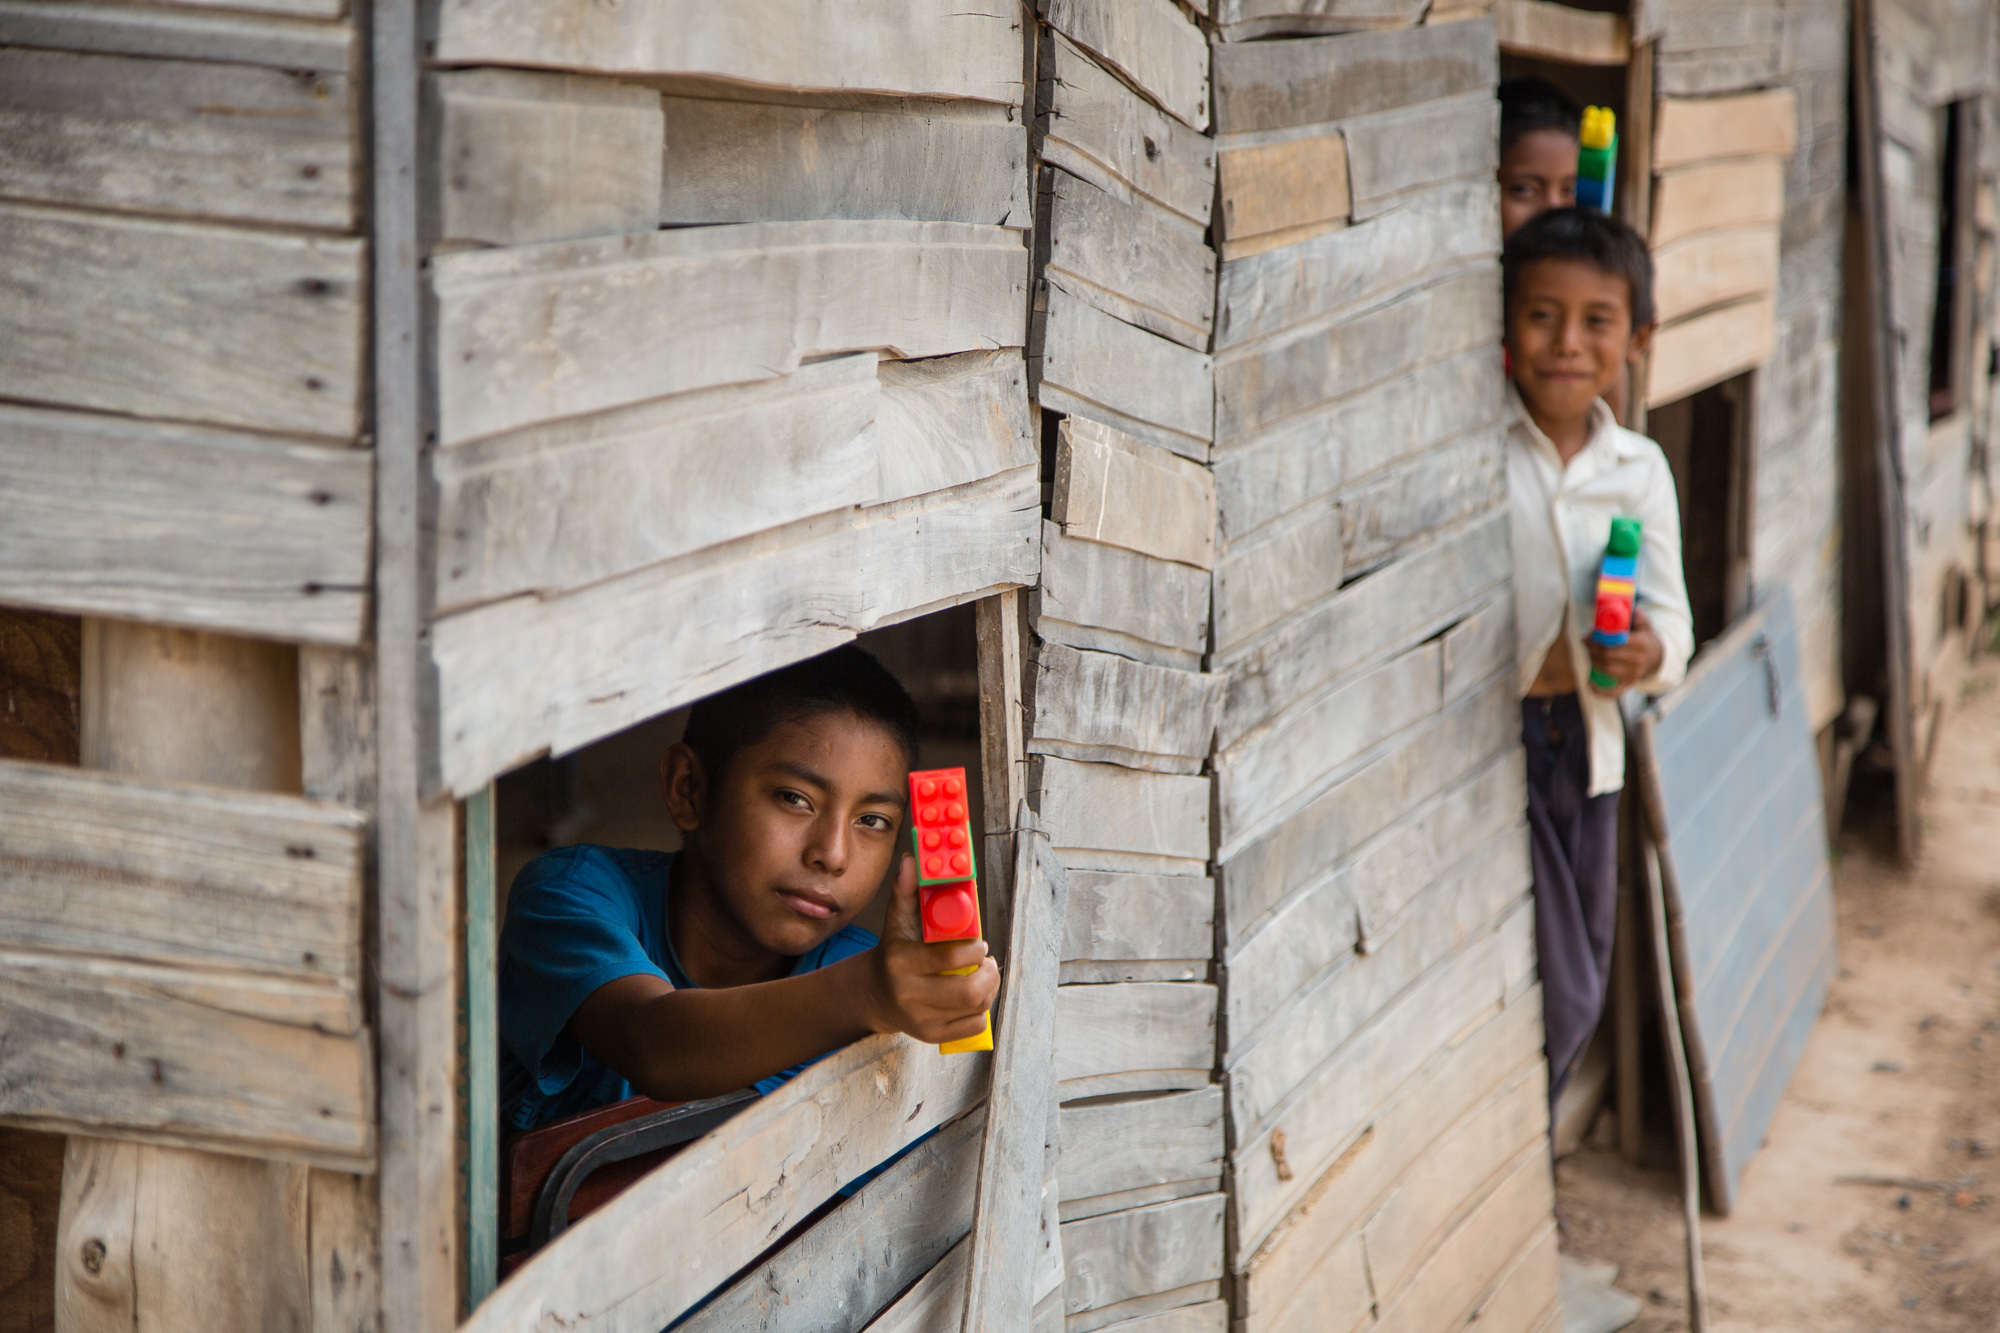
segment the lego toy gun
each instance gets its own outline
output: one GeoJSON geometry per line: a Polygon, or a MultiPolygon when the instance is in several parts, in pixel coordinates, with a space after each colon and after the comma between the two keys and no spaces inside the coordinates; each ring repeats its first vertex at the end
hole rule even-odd
{"type": "Polygon", "coordinates": [[[1576,206],[1608,214],[1612,213],[1616,171],[1617,139],[1615,113],[1609,108],[1592,106],[1585,109],[1581,124],[1576,186],[1576,206]]]}
{"type": "MultiPolygon", "coordinates": [[[[982,938],[976,880],[976,865],[964,768],[915,771],[909,775],[912,840],[917,861],[919,908],[923,940],[928,943],[982,938]]],[[[940,1045],[943,1054],[993,1049],[990,1015],[984,1031],[976,1036],[940,1045]]],[[[977,969],[970,967],[950,971],[945,975],[964,975],[977,969]]]]}
{"type": "MultiPolygon", "coordinates": [[[[1630,517],[1616,517],[1612,521],[1609,539],[1600,567],[1596,588],[1596,608],[1591,640],[1605,646],[1621,646],[1629,640],[1636,594],[1636,577],[1642,530],[1641,519],[1630,517]]],[[[1589,673],[1593,684],[1605,691],[1616,689],[1617,681],[1594,666],[1589,673]]]]}

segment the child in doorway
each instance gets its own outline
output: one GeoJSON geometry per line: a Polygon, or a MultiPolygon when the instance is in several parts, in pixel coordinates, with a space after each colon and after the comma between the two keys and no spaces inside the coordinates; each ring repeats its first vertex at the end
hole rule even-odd
{"type": "Polygon", "coordinates": [[[848,646],[733,688],[694,707],[684,737],[661,758],[665,810],[682,834],[683,851],[670,853],[578,846],[547,852],[525,866],[512,887],[498,954],[502,1116],[508,1127],[523,1131],[634,1095],[677,1101],[720,1095],[750,1085],[767,1094],[809,1062],[871,1033],[900,1031],[934,1045],[978,1034],[999,978],[984,941],[924,944],[917,914],[915,864],[904,852],[908,774],[915,758],[918,715],[902,685],[863,650],[848,646]],[[850,924],[894,876],[883,941],[850,924]]]}
{"type": "Polygon", "coordinates": [[[1624,732],[1617,697],[1632,688],[1656,694],[1681,680],[1694,642],[1682,570],[1677,497],[1669,466],[1656,443],[1621,427],[1602,398],[1628,360],[1644,352],[1655,326],[1650,259],[1642,239],[1625,224],[1602,214],[1570,208],[1544,212],[1512,235],[1503,254],[1504,309],[1517,415],[1507,443],[1523,732],[1527,758],[1533,885],[1552,1109],[1602,1013],[1616,908],[1617,807],[1624,774],[1624,732]],[[1615,516],[1637,516],[1644,526],[1630,641],[1616,648],[1590,643],[1596,573],[1615,516]],[[1587,679],[1593,665],[1617,684],[1603,691],[1587,679]]]}

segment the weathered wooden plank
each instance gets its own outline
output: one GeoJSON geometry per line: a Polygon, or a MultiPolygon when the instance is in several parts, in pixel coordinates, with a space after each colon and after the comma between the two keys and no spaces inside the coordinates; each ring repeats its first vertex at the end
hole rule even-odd
{"type": "Polygon", "coordinates": [[[1215,48],[1212,76],[1216,130],[1221,134],[1313,125],[1491,88],[1499,81],[1493,28],[1475,22],[1282,42],[1226,43],[1215,48]]]}
{"type": "Polygon", "coordinates": [[[928,104],[921,115],[871,108],[804,107],[665,95],[665,127],[659,218],[669,225],[842,218],[965,222],[1024,228],[1030,219],[1026,125],[987,103],[928,104]]]}
{"type": "Polygon", "coordinates": [[[1313,785],[1382,739],[1439,708],[1441,701],[1441,665],[1438,645],[1430,642],[1349,678],[1281,713],[1270,727],[1232,742],[1215,757],[1218,856],[1225,858],[1241,843],[1284,817],[1291,805],[1315,790],[1313,785]]]}
{"type": "Polygon", "coordinates": [[[1096,182],[1052,168],[1044,173],[1043,189],[1047,196],[1048,273],[1061,275],[1063,289],[1091,303],[1105,313],[1198,351],[1205,351],[1213,321],[1216,257],[1190,223],[1139,200],[1130,200],[1096,182]]]}
{"type": "Polygon", "coordinates": [[[1785,87],[1737,96],[1716,98],[1661,98],[1657,106],[1654,143],[1654,169],[1659,172],[1708,160],[1747,156],[1774,156],[1789,159],[1796,148],[1798,132],[1797,94],[1793,88],[1785,87]]]}
{"type": "Polygon", "coordinates": [[[1273,37],[1337,33],[1412,26],[1425,18],[1426,5],[1419,0],[1222,0],[1217,11],[1217,22],[1224,41],[1241,41],[1273,37]]]}
{"type": "Polygon", "coordinates": [[[975,482],[1040,461],[1029,408],[1026,368],[1020,351],[1005,348],[911,361],[879,361],[875,372],[882,388],[873,429],[877,491],[885,500],[909,498],[975,482]]]}
{"type": "Polygon", "coordinates": [[[1701,231],[1779,223],[1784,218],[1786,161],[1775,156],[1709,161],[1662,173],[1654,184],[1652,220],[1647,239],[1655,247],[1663,247],[1701,231]]]}
{"type": "Polygon", "coordinates": [[[1206,778],[1148,773],[1115,765],[1077,762],[1044,755],[1031,764],[1031,789],[1039,794],[1037,809],[1043,827],[1056,847],[1132,852],[1204,860],[1208,854],[1209,783],[1206,778]]]}
{"type": "Polygon", "coordinates": [[[1308,504],[1263,527],[1247,540],[1232,540],[1215,568],[1213,622],[1215,652],[1226,652],[1298,610],[1328,596],[1340,585],[1344,569],[1339,503],[1330,495],[1308,504]]]}
{"type": "Polygon", "coordinates": [[[1670,321],[1728,302],[1756,296],[1775,296],[1778,290],[1780,241],[1779,227],[1774,223],[1749,227],[1704,231],[1655,250],[1655,297],[1660,320],[1670,321]]]}
{"type": "Polygon", "coordinates": [[[1117,652],[1157,664],[1197,671],[1207,643],[1210,591],[1207,571],[1138,553],[1124,548],[1065,536],[1054,522],[1042,524],[1039,586],[1035,595],[1037,633],[1074,646],[1117,652]]]}
{"type": "Polygon", "coordinates": [[[824,515],[548,600],[523,596],[443,618],[432,629],[432,657],[438,672],[442,782],[464,792],[543,750],[566,751],[775,667],[829,649],[865,630],[923,608],[953,604],[992,590],[1033,583],[1036,567],[1037,483],[1031,466],[967,487],[860,511],[824,515]]]}
{"type": "Polygon", "coordinates": [[[1042,153],[1046,161],[1085,179],[1112,180],[1204,228],[1209,221],[1215,176],[1215,157],[1212,141],[1139,97],[1060,34],[1053,34],[1043,47],[1039,76],[1045,84],[1040,111],[1047,130],[1042,153]]]}
{"type": "Polygon", "coordinates": [[[953,223],[830,221],[695,228],[442,256],[431,265],[437,301],[439,440],[448,445],[543,420],[599,410],[687,390],[787,373],[809,356],[880,347],[906,358],[1024,343],[1026,254],[1018,231],[953,223]],[[745,310],[744,292],[759,293],[756,310],[745,310]]]}
{"type": "MultiPolygon", "coordinates": [[[[1213,466],[1220,532],[1233,542],[1298,506],[1337,490],[1348,478],[1364,476],[1379,467],[1503,418],[1506,401],[1500,355],[1496,347],[1486,347],[1438,361],[1324,408],[1289,420],[1268,432],[1241,438],[1217,450],[1213,466]]],[[[1499,285],[1489,275],[1466,287],[1466,296],[1487,305],[1498,328],[1499,285]]],[[[1453,299],[1442,288],[1431,299],[1453,299]]]]}
{"type": "Polygon", "coordinates": [[[1065,1100],[1098,1092],[1089,1082],[1105,1082],[1104,1092],[1205,1086],[1215,1062],[1216,987],[1206,983],[1124,983],[1056,987],[1055,1067],[1065,1100]],[[1110,1077],[1130,1075],[1119,1088],[1108,1087],[1110,1077]]]}
{"type": "Polygon", "coordinates": [[[0,760],[0,937],[10,947],[59,950],[171,964],[242,969],[296,978],[359,981],[365,819],[347,808],[287,796],[150,782],[62,767],[0,760]]]}
{"type": "Polygon", "coordinates": [[[1149,875],[1115,872],[1070,871],[1063,960],[1206,959],[1213,945],[1214,881],[1206,876],[1149,875]]]}
{"type": "Polygon", "coordinates": [[[1216,1180],[1224,1164],[1223,1099],[1220,1087],[1211,1086],[1193,1090],[1069,1105],[1061,1110],[1061,1131],[1064,1159],[1062,1184],[1065,1200],[1090,1198],[1148,1187],[1216,1180]]]}
{"type": "MultiPolygon", "coordinates": [[[[1065,960],[1059,971],[1060,984],[1113,984],[1131,982],[1196,982],[1209,980],[1210,960],[1205,956],[1168,959],[1065,960]]],[[[1153,1196],[1114,1205],[1103,1210],[1157,1201],[1153,1196]]],[[[1077,873],[1125,873],[1089,871],[1077,873]]],[[[1181,878],[1200,878],[1196,876],[1177,876],[1181,878]]]]}
{"type": "Polygon", "coordinates": [[[1384,1304],[1378,1326],[1393,1333],[1411,1333],[1463,1324],[1507,1272],[1525,1237],[1550,1252],[1555,1238],[1550,1221],[1554,1203],[1551,1169],[1545,1144],[1534,1142],[1521,1152],[1503,1180],[1439,1245],[1397,1301],[1384,1304]]]}
{"type": "Polygon", "coordinates": [[[1225,1195],[1214,1193],[1062,1224],[1065,1262],[1064,1307],[1072,1315],[1133,1299],[1221,1278],[1223,1270],[1222,1237],[1225,1195]]]}
{"type": "Polygon", "coordinates": [[[1422,548],[1354,582],[1317,607],[1280,627],[1225,663],[1230,673],[1217,740],[1228,747],[1267,719],[1351,668],[1452,624],[1502,581],[1510,562],[1504,513],[1498,509],[1476,516],[1422,548]]]}
{"type": "Polygon", "coordinates": [[[1502,595],[1491,600],[1446,632],[1443,637],[1443,693],[1448,705],[1477,689],[1501,669],[1515,664],[1516,636],[1513,598],[1502,595]]]}
{"type": "MultiPolygon", "coordinates": [[[[1224,264],[1221,276],[1216,317],[1216,345],[1218,352],[1409,285],[1432,271],[1499,253],[1496,187],[1489,179],[1430,188],[1364,225],[1353,226],[1284,249],[1224,264]]],[[[1443,30],[1463,30],[1461,24],[1443,30]]]]}
{"type": "Polygon", "coordinates": [[[0,191],[13,198],[112,210],[176,214],[352,231],[358,218],[353,85],[344,73],[286,71],[257,66],[0,47],[0,191]]]}
{"type": "Polygon", "coordinates": [[[7,203],[0,206],[0,250],[10,257],[0,274],[0,321],[11,333],[0,345],[0,396],[104,410],[345,438],[358,430],[364,277],[362,244],[356,240],[285,235],[202,224],[140,220],[7,203]]]}
{"type": "Polygon", "coordinates": [[[0,951],[0,1009],[10,1038],[0,1057],[0,1120],[29,1127],[98,1134],[282,1158],[356,1171],[373,1170],[373,1058],[354,989],[240,972],[222,972],[9,948],[0,951]]]}
{"type": "Polygon", "coordinates": [[[1623,15],[1588,11],[1542,0],[1498,0],[1494,12],[1499,49],[1511,54],[1582,65],[1614,66],[1629,63],[1632,42],[1630,24],[1623,15]]]}
{"type": "Polygon", "coordinates": [[[293,18],[177,8],[82,4],[68,0],[7,0],[0,4],[0,45],[68,51],[247,64],[279,69],[346,75],[352,70],[356,38],[354,25],[304,21],[293,18]]]}
{"type": "Polygon", "coordinates": [[[1220,207],[1220,232],[1226,243],[1348,219],[1351,209],[1347,143],[1340,133],[1325,133],[1308,137],[1222,150],[1217,158],[1220,207]]]}
{"type": "Polygon", "coordinates": [[[974,1109],[911,1150],[849,1201],[737,1280],[678,1326],[690,1333],[815,1333],[828,1327],[860,1327],[931,1270],[968,1232],[972,1218],[983,1110],[974,1109]]]}
{"type": "Polygon", "coordinates": [[[1429,292],[1416,292],[1360,316],[1336,316],[1233,351],[1222,358],[1216,372],[1216,438],[1230,440],[1416,369],[1425,358],[1431,303],[1429,292]]]}
{"type": "Polygon", "coordinates": [[[1098,311],[1052,277],[1048,283],[1046,319],[1040,353],[1039,397],[1043,406],[1100,418],[1145,441],[1198,460],[1205,459],[1216,419],[1212,358],[1098,311]]]}
{"type": "MultiPolygon", "coordinates": [[[[1271,1333],[1275,1330],[1338,1330],[1342,1333],[1354,1333],[1374,1322],[1365,1251],[1358,1233],[1323,1248],[1297,1300],[1279,1313],[1263,1307],[1247,1311],[1236,1325],[1242,1333],[1271,1333]]],[[[1367,1147],[1366,1136],[1356,1150],[1367,1147]]]]}
{"type": "Polygon", "coordinates": [[[1147,1326],[1141,1321],[1180,1310],[1211,1307],[1219,1302],[1222,1285],[1220,1280],[1212,1279],[1167,1291],[1137,1297],[1065,1316],[1062,1323],[1063,1333],[1094,1333],[1101,1329],[1126,1329],[1147,1326]]]}
{"type": "Polygon", "coordinates": [[[427,85],[433,120],[433,157],[427,173],[439,241],[512,245],[653,230],[661,223],[661,99],[655,90],[598,78],[497,69],[431,73],[427,85]]]}
{"type": "Polygon", "coordinates": [[[15,604],[319,643],[352,644],[362,640],[371,537],[372,459],[365,451],[316,447],[120,418],[22,407],[0,407],[0,584],[15,604]]]}
{"type": "Polygon", "coordinates": [[[1761,297],[1716,309],[1662,328],[1654,337],[1647,388],[1649,408],[1684,397],[1758,365],[1776,353],[1775,302],[1772,297],[1761,297]]]}
{"type": "Polygon", "coordinates": [[[1352,196],[1352,217],[1357,223],[1379,215],[1419,191],[1469,177],[1490,178],[1498,168],[1499,103],[1489,90],[1481,89],[1470,94],[1348,120],[1342,124],[1352,196]]]}
{"type": "Polygon", "coordinates": [[[1084,418],[1067,418],[1059,425],[1051,517],[1068,537],[1106,543],[1207,570],[1213,563],[1216,502],[1214,480],[1208,469],[1107,426],[1084,418]]]}
{"type": "Polygon", "coordinates": [[[1019,10],[1011,3],[871,0],[870,6],[832,9],[798,0],[770,0],[719,7],[690,0],[655,0],[609,9],[585,3],[550,4],[527,0],[441,0],[435,11],[434,61],[455,65],[492,64],[645,75],[701,75],[768,87],[887,93],[1020,104],[1022,60],[1019,10]]]}
{"type": "Polygon", "coordinates": [[[1552,1215],[1536,1227],[1508,1264],[1500,1277],[1481,1295],[1467,1318],[1485,1326],[1485,1333],[1554,1333],[1562,1327],[1561,1275],[1558,1256],[1556,1223],[1552,1215]]]}
{"type": "Polygon", "coordinates": [[[1200,131],[1208,125],[1208,47],[1200,29],[1186,19],[1169,0],[1040,0],[1039,8],[1049,25],[1094,55],[1178,119],[1200,131]]]}
{"type": "Polygon", "coordinates": [[[1500,679],[1405,735],[1392,736],[1383,748],[1275,828],[1236,851],[1219,867],[1221,924],[1226,947],[1234,949],[1276,905],[1324,875],[1401,816],[1515,742],[1520,724],[1508,681],[1500,679]]]}
{"type": "Polygon", "coordinates": [[[866,1325],[866,1333],[952,1333],[962,1326],[964,1310],[964,1286],[969,1246],[962,1240],[954,1246],[887,1309],[866,1325]]]}
{"type": "Polygon", "coordinates": [[[1229,1307],[1225,1300],[1209,1300],[1197,1304],[1185,1305],[1112,1323],[1098,1326],[1109,1333],[1225,1333],[1229,1326],[1229,1307]]]}
{"type": "Polygon", "coordinates": [[[1027,742],[1027,752],[1167,773],[1197,773],[1207,754],[1220,704],[1223,677],[1156,666],[1108,653],[1080,651],[1058,643],[1044,642],[1037,653],[1031,691],[1032,733],[1027,742]]]}
{"type": "Polygon", "coordinates": [[[1339,536],[1346,578],[1388,559],[1407,542],[1454,522],[1504,497],[1505,433],[1499,427],[1488,427],[1429,451],[1366,484],[1349,488],[1339,496],[1339,536]]]}

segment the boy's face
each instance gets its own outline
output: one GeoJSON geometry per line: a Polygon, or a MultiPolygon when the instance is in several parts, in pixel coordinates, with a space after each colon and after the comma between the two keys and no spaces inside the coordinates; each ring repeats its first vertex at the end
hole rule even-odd
{"type": "Polygon", "coordinates": [[[1643,353],[1652,329],[1633,330],[1630,288],[1625,278],[1580,260],[1545,259],[1526,265],[1518,275],[1508,318],[1508,343],[1516,381],[1532,409],[1555,418],[1576,420],[1589,412],[1590,403],[1616,385],[1622,365],[1643,353]]]}
{"type": "Polygon", "coordinates": [[[1541,212],[1575,205],[1579,140],[1555,128],[1528,132],[1503,151],[1498,174],[1500,187],[1503,241],[1541,212]]]}
{"type": "Polygon", "coordinates": [[[909,762],[900,744],[887,729],[843,711],[778,723],[764,739],[737,752],[716,784],[706,781],[697,758],[684,746],[673,747],[662,762],[669,810],[686,839],[719,903],[758,945],[780,955],[802,955],[854,919],[884,884],[902,847],[909,762]]]}

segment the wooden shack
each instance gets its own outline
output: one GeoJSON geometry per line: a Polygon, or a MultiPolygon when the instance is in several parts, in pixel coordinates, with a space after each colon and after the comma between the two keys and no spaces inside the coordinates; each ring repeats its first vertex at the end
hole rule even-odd
{"type": "MultiPolygon", "coordinates": [[[[1594,69],[1626,113],[1624,212],[1650,229],[1670,313],[1641,396],[1719,502],[1702,510],[1716,634],[1776,582],[1793,589],[1813,727],[1831,728],[1852,695],[1856,427],[1840,425],[1856,267],[1846,123],[1847,10],[1835,0],[1588,12],[1529,0],[626,1],[270,0],[197,4],[0,0],[0,1051],[0,1241],[0,1329],[136,1330],[787,1329],[1546,1330],[1560,1323],[1505,526],[1494,90],[1506,59],[1594,69]],[[492,942],[531,786],[599,783],[700,697],[862,636],[914,688],[931,753],[977,772],[987,925],[1007,969],[993,1056],[945,1057],[897,1037],[857,1043],[724,1122],[499,1279],[492,942]],[[847,1203],[837,1189],[922,1140],[847,1203]]],[[[1927,719],[1984,606],[1969,478],[1985,475],[1996,154],[1992,5],[1963,0],[1988,52],[1877,13],[1867,30],[1914,180],[1971,172],[1898,225],[1963,241],[1951,418],[1883,454],[1916,522],[1871,568],[1903,598],[1927,719]]],[[[1894,277],[1897,318],[1919,347],[1934,277],[1894,277]]],[[[534,835],[609,828],[571,811],[534,835]]]]}

